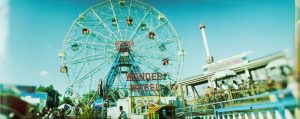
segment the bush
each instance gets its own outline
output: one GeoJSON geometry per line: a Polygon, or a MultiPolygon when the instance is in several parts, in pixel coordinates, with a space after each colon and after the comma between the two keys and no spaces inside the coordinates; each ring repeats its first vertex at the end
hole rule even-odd
{"type": "Polygon", "coordinates": [[[83,113],[81,115],[80,114],[78,118],[81,119],[95,119],[99,118],[98,115],[99,117],[99,112],[95,110],[96,109],[89,107],[91,106],[85,106],[83,110],[83,113]]]}

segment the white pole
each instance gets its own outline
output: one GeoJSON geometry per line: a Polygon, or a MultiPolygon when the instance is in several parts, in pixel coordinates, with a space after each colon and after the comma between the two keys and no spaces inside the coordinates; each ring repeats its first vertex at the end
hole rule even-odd
{"type": "Polygon", "coordinates": [[[288,119],[293,119],[295,117],[293,117],[291,112],[287,109],[285,109],[285,118],[288,119]]]}
{"type": "Polygon", "coordinates": [[[247,113],[244,114],[245,118],[245,119],[249,119],[249,115],[248,117],[247,113]]]}
{"type": "Polygon", "coordinates": [[[271,111],[267,111],[267,119],[273,119],[272,116],[273,115],[269,112],[271,111]]]}
{"type": "Polygon", "coordinates": [[[210,56],[210,54],[207,41],[206,36],[205,29],[205,25],[204,24],[200,24],[199,27],[202,33],[203,40],[206,52],[207,58],[211,57],[210,56]]]}
{"type": "Polygon", "coordinates": [[[285,116],[283,115],[281,115],[277,109],[275,112],[275,118],[278,119],[282,119],[282,116],[285,116]]]}

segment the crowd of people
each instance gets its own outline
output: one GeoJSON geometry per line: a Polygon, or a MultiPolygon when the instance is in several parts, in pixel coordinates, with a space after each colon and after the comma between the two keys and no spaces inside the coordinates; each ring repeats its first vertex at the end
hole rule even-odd
{"type": "Polygon", "coordinates": [[[238,82],[239,81],[234,80],[228,81],[222,80],[218,82],[211,82],[216,84],[212,86],[207,86],[207,88],[205,89],[207,100],[207,101],[212,102],[218,101],[222,101],[227,99],[229,94],[229,91],[236,91],[245,90],[250,88],[250,82],[242,79],[242,80],[238,82]]]}
{"type": "Polygon", "coordinates": [[[66,117],[66,112],[65,114],[66,110],[64,109],[56,109],[48,108],[44,108],[40,111],[35,111],[35,109],[31,109],[32,117],[32,118],[37,119],[65,119],[66,117]]]}
{"type": "MultiPolygon", "coordinates": [[[[74,107],[69,109],[65,109],[49,108],[45,107],[38,111],[33,107],[32,106],[29,110],[30,116],[31,114],[30,119],[79,119],[92,118],[90,117],[86,117],[82,116],[84,112],[83,112],[81,107],[80,106],[76,106],[74,107]]],[[[119,107],[120,113],[118,117],[120,119],[126,119],[128,118],[126,112],[124,111],[122,106],[119,107]]],[[[97,113],[96,117],[91,117],[94,118],[100,118],[101,114],[101,111],[96,111],[97,113]]],[[[85,111],[89,111],[91,110],[87,110],[85,111]]],[[[89,115],[88,113],[87,115],[89,115]]]]}
{"type": "Polygon", "coordinates": [[[263,80],[255,80],[234,78],[225,79],[211,82],[214,85],[208,86],[206,87],[205,92],[205,97],[207,102],[217,102],[227,100],[249,96],[259,94],[266,92],[270,92],[287,88],[288,86],[292,84],[293,76],[291,72],[289,75],[277,76],[277,78],[272,77],[268,76],[267,79],[263,80]]]}
{"type": "Polygon", "coordinates": [[[76,107],[67,109],[63,108],[61,109],[53,108],[49,108],[45,107],[43,108],[39,111],[33,107],[29,109],[31,114],[32,119],[74,119],[79,116],[82,112],[82,111],[81,107],[77,106],[76,107]]]}

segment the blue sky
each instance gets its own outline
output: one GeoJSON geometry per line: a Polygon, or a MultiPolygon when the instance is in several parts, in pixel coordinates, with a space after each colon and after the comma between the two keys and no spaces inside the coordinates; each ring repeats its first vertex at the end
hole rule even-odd
{"type": "MultiPolygon", "coordinates": [[[[253,51],[250,58],[256,58],[286,49],[294,50],[294,40],[295,16],[294,5],[295,1],[291,0],[144,0],[144,2],[153,6],[166,15],[173,25],[181,38],[182,46],[186,52],[183,71],[183,78],[202,73],[201,65],[205,64],[205,53],[201,34],[198,25],[203,22],[206,24],[206,34],[211,52],[216,60],[232,56],[247,51],[253,51]]],[[[63,41],[68,29],[81,12],[93,5],[100,2],[100,0],[9,0],[8,29],[9,37],[7,41],[1,41],[0,44],[6,44],[1,49],[5,49],[0,58],[1,71],[0,74],[1,82],[10,84],[33,85],[48,85],[52,84],[57,89],[63,91],[66,87],[67,79],[59,72],[60,60],[57,54],[62,48],[63,41]]]]}

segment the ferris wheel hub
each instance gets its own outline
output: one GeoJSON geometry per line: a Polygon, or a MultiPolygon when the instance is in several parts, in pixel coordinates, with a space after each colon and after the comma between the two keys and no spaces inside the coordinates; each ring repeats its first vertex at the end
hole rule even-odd
{"type": "Polygon", "coordinates": [[[132,50],[131,48],[134,44],[134,41],[116,41],[115,44],[116,50],[122,52],[128,52],[132,50]]]}

